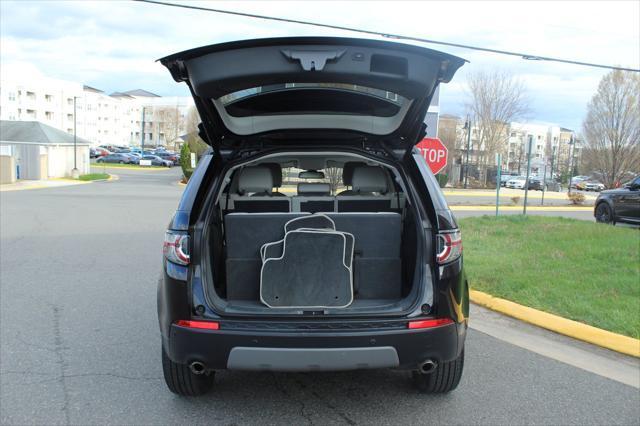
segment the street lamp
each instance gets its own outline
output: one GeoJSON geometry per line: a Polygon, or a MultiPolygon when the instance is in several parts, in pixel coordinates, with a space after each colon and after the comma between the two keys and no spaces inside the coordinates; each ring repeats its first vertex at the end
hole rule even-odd
{"type": "Polygon", "coordinates": [[[74,120],[74,134],[73,132],[74,140],[73,138],[74,146],[74,167],[71,172],[72,178],[76,179],[79,178],[79,171],[77,167],[77,135],[76,122],[77,124],[76,113],[77,109],[76,108],[76,101],[78,97],[74,95],[73,100],[74,115],[73,113],[74,120]]]}
{"type": "Polygon", "coordinates": [[[570,154],[571,152],[569,167],[570,165],[569,175],[568,190],[568,194],[572,193],[571,192],[571,187],[573,176],[573,171],[574,165],[573,165],[575,153],[575,143],[574,139],[573,134],[572,134],[568,143],[570,146],[570,154]]]}
{"type": "Polygon", "coordinates": [[[467,119],[464,126],[463,130],[467,129],[467,142],[466,157],[464,173],[464,187],[466,190],[467,186],[468,178],[469,158],[469,154],[471,142],[471,126],[470,117],[471,116],[467,115],[467,119]]]}

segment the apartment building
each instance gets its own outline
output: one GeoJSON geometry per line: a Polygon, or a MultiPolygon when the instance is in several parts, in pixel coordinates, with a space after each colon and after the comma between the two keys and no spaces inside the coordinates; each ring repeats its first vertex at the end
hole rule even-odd
{"type": "Polygon", "coordinates": [[[142,110],[145,110],[145,145],[164,145],[184,132],[184,120],[193,104],[192,97],[162,97],[140,89],[131,91],[108,94],[100,90],[80,83],[48,78],[35,78],[23,79],[19,76],[3,76],[0,80],[0,119],[15,121],[38,121],[72,134],[75,128],[78,136],[88,140],[94,145],[141,145],[142,110]]]}

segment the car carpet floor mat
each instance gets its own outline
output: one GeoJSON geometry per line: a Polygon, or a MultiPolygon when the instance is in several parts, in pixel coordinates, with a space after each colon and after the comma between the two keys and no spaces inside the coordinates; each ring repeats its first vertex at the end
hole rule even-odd
{"type": "MultiPolygon", "coordinates": [[[[324,232],[341,233],[345,236],[346,240],[344,255],[344,263],[348,268],[352,269],[354,251],[355,237],[351,233],[340,231],[310,228],[298,228],[299,231],[318,232],[324,232]]],[[[262,246],[260,250],[261,259],[263,263],[268,259],[281,257],[283,253],[284,239],[278,241],[267,243],[262,246]]]]}
{"type": "Polygon", "coordinates": [[[260,286],[260,296],[262,303],[273,308],[337,308],[349,306],[353,300],[352,256],[353,252],[353,236],[331,230],[299,229],[286,233],[284,240],[268,247],[266,251],[271,247],[276,250],[281,246],[282,250],[281,256],[276,258],[266,256],[261,269],[260,286]]]}

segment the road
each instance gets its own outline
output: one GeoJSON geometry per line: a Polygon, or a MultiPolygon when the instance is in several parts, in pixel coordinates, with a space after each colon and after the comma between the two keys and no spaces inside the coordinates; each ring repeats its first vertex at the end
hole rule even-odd
{"type": "MultiPolygon", "coordinates": [[[[178,171],[116,171],[120,180],[66,187],[0,193],[0,424],[10,424],[371,424],[640,424],[640,396],[639,389],[563,362],[561,357],[546,353],[549,340],[526,339],[525,345],[504,334],[518,332],[518,323],[489,327],[481,314],[469,332],[465,370],[459,390],[447,396],[416,395],[407,379],[407,373],[392,370],[302,374],[219,372],[214,391],[202,398],[179,398],[168,392],[162,380],[159,333],[156,316],[156,289],[164,230],[183,188],[177,185],[178,171]]],[[[617,368],[639,374],[636,362],[607,353],[603,356],[617,368]]],[[[559,352],[572,343],[557,342],[559,352]]]]}

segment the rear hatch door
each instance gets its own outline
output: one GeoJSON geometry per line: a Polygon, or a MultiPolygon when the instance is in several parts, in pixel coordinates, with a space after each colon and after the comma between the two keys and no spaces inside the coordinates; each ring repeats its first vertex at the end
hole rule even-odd
{"type": "Polygon", "coordinates": [[[175,80],[188,84],[203,123],[201,136],[217,151],[226,146],[243,147],[276,145],[293,141],[300,143],[331,139],[332,143],[361,143],[365,141],[383,142],[395,149],[410,149],[420,139],[424,128],[423,121],[433,94],[439,83],[450,81],[456,71],[466,61],[457,57],[417,46],[367,39],[311,37],[248,40],[212,45],[182,52],[160,59],[161,63],[168,68],[175,80]]]}

